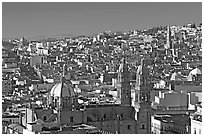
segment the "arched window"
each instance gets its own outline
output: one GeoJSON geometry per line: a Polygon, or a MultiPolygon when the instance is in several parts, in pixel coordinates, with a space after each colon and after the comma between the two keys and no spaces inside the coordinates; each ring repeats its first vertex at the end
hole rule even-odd
{"type": "Polygon", "coordinates": [[[73,122],[74,120],[74,118],[72,117],[70,117],[70,122],[73,122]]]}
{"type": "Polygon", "coordinates": [[[196,134],[196,128],[194,128],[194,134],[196,134]]]}
{"type": "Polygon", "coordinates": [[[106,116],[108,115],[104,114],[103,118],[106,119],[106,116]]]}
{"type": "Polygon", "coordinates": [[[146,128],[145,123],[142,123],[141,125],[141,129],[145,129],[146,128]]]}
{"type": "Polygon", "coordinates": [[[131,129],[131,125],[128,125],[127,128],[129,131],[131,129]]]}
{"type": "Polygon", "coordinates": [[[199,129],[199,134],[201,134],[201,129],[199,129]]]}
{"type": "Polygon", "coordinates": [[[46,121],[47,120],[47,116],[45,114],[43,117],[43,121],[46,121]]]}
{"type": "Polygon", "coordinates": [[[54,106],[57,107],[57,100],[58,99],[54,98],[54,106]]]}
{"type": "Polygon", "coordinates": [[[122,112],[120,116],[122,119],[124,117],[122,112]]]}

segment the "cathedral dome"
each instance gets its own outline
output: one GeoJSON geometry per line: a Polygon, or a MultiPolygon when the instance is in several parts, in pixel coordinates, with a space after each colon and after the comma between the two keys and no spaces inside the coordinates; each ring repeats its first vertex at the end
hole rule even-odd
{"type": "Polygon", "coordinates": [[[75,94],[74,89],[70,84],[66,83],[65,84],[64,82],[62,87],[62,83],[57,83],[57,84],[53,86],[50,92],[50,96],[55,97],[72,97],[76,95],[76,92],[75,94]]]}

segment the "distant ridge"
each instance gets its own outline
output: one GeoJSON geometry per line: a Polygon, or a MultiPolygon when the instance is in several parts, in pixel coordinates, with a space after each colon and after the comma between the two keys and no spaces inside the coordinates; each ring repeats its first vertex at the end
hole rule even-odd
{"type": "MultiPolygon", "coordinates": [[[[55,35],[45,35],[35,36],[25,37],[27,36],[23,37],[28,40],[41,40],[47,38],[56,38],[54,39],[63,38],[68,38],[77,37],[77,34],[76,36],[69,34],[57,34],[55,35]]],[[[12,37],[2,38],[3,42],[4,41],[11,39],[19,39],[23,38],[19,36],[17,37],[12,37]]]]}
{"type": "MultiPolygon", "coordinates": [[[[138,31],[142,31],[151,32],[155,31],[159,29],[166,29],[167,25],[160,25],[158,26],[148,27],[144,28],[129,30],[112,30],[114,31],[110,30],[105,30],[97,33],[85,35],[83,34],[78,35],[66,34],[61,34],[45,35],[35,36],[25,37],[27,36],[23,37],[28,40],[41,41],[41,40],[50,39],[54,39],[52,40],[56,39],[56,40],[60,38],[70,38],[85,37],[92,37],[96,36],[101,33],[107,33],[105,32],[116,33],[114,32],[119,33],[127,32],[135,30],[138,31]]],[[[2,36],[2,40],[5,41],[9,40],[10,39],[20,39],[24,36],[20,36],[16,37],[9,37],[3,38],[2,36]]],[[[183,26],[181,25],[170,25],[173,26],[183,26]]],[[[198,24],[200,25],[203,23],[198,24]]]]}

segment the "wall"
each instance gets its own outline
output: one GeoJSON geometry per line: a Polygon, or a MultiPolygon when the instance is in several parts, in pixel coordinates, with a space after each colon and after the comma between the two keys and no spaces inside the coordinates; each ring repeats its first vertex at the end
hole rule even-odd
{"type": "Polygon", "coordinates": [[[178,107],[185,106],[187,109],[188,103],[188,98],[187,94],[179,93],[167,93],[165,94],[164,95],[164,106],[169,107],[178,107]]]}
{"type": "Polygon", "coordinates": [[[12,85],[10,80],[2,80],[2,93],[5,94],[10,93],[12,90],[12,85]]]}
{"type": "Polygon", "coordinates": [[[197,104],[198,100],[198,98],[195,93],[189,93],[190,97],[189,101],[190,99],[189,103],[193,105],[197,104]]]}
{"type": "Polygon", "coordinates": [[[12,123],[18,123],[16,124],[21,123],[19,121],[19,117],[17,117],[11,118],[13,117],[9,118],[6,118],[2,117],[2,121],[6,121],[12,123]]]}
{"type": "Polygon", "coordinates": [[[137,132],[140,134],[147,134],[151,133],[151,114],[150,107],[143,107],[148,105],[142,104],[144,105],[140,104],[141,107],[140,107],[138,115],[137,126],[137,132]]]}
{"type": "Polygon", "coordinates": [[[73,125],[79,123],[83,123],[83,118],[82,113],[83,115],[82,111],[72,111],[65,110],[61,111],[61,123],[64,124],[68,123],[69,125],[73,125]],[[71,121],[70,118],[71,117],[73,117],[73,122],[69,122],[71,121]]]}
{"type": "MultiPolygon", "coordinates": [[[[36,114],[39,120],[40,119],[43,121],[47,121],[45,120],[44,119],[45,115],[47,119],[53,114],[53,113],[52,109],[37,109],[39,110],[35,110],[36,114]]],[[[28,121],[28,123],[29,123],[29,122],[28,121]]]]}
{"type": "Polygon", "coordinates": [[[42,130],[42,125],[40,124],[27,124],[27,129],[30,131],[37,132],[41,132],[42,130]]]}
{"type": "Polygon", "coordinates": [[[117,81],[117,79],[113,78],[112,79],[112,86],[115,87],[116,87],[117,81]]]}
{"type": "Polygon", "coordinates": [[[189,124],[190,126],[189,121],[190,123],[189,116],[190,115],[175,115],[170,118],[174,121],[173,126],[174,131],[181,134],[182,133],[190,133],[190,129],[189,124]]]}
{"type": "Polygon", "coordinates": [[[194,92],[202,92],[202,85],[197,85],[199,86],[193,85],[175,85],[175,90],[177,91],[181,91],[194,92]]]}
{"type": "Polygon", "coordinates": [[[191,134],[195,134],[195,130],[196,132],[196,134],[201,134],[202,133],[202,128],[203,130],[202,123],[202,122],[191,119],[191,134]],[[201,132],[201,133],[199,132],[200,130],[201,132]]]}
{"type": "Polygon", "coordinates": [[[161,121],[154,118],[154,116],[151,116],[151,133],[156,134],[160,134],[161,132],[160,133],[161,125],[161,121]]]}
{"type": "Polygon", "coordinates": [[[30,123],[34,121],[34,111],[33,113],[32,109],[28,109],[27,107],[26,111],[27,123],[30,123]]]}
{"type": "Polygon", "coordinates": [[[122,121],[116,120],[108,120],[110,121],[106,121],[100,122],[101,121],[93,122],[88,123],[92,125],[93,125],[102,130],[105,131],[112,133],[125,134],[135,134],[136,132],[136,121],[134,120],[120,120],[122,121]]]}
{"type": "Polygon", "coordinates": [[[33,85],[33,89],[38,91],[43,90],[47,90],[47,91],[52,89],[52,87],[56,84],[36,84],[38,85],[33,85]]]}
{"type": "Polygon", "coordinates": [[[158,104],[160,104],[160,98],[157,96],[155,96],[155,102],[158,104]]]}
{"type": "Polygon", "coordinates": [[[198,102],[201,102],[202,100],[202,92],[195,92],[195,96],[199,97],[198,98],[198,102]]]}
{"type": "Polygon", "coordinates": [[[45,63],[46,57],[44,56],[32,56],[30,60],[30,62],[31,66],[32,66],[36,64],[41,64],[45,63]]]}
{"type": "MultiPolygon", "coordinates": [[[[97,104],[96,107],[92,108],[87,108],[83,111],[72,111],[68,109],[64,109],[60,112],[61,118],[60,117],[61,124],[65,124],[72,125],[83,123],[88,124],[93,124],[103,130],[109,130],[115,133],[116,130],[120,130],[119,134],[120,133],[128,134],[129,133],[136,133],[136,120],[134,119],[135,113],[135,111],[133,107],[125,106],[115,106],[101,107],[97,107],[97,104]],[[73,121],[72,122],[70,117],[72,117],[73,121]],[[120,116],[120,122],[118,118],[118,117],[120,116]],[[120,128],[118,125],[116,124],[120,124],[120,128]]],[[[43,116],[45,115],[48,117],[52,115],[52,111],[51,109],[49,110],[38,110],[36,111],[37,115],[38,118],[43,120],[43,116]]]]}
{"type": "Polygon", "coordinates": [[[5,63],[5,68],[13,68],[17,66],[17,64],[12,62],[13,63],[5,63]]]}
{"type": "Polygon", "coordinates": [[[136,121],[134,120],[122,120],[120,123],[120,134],[135,134],[137,130],[136,121]]]}

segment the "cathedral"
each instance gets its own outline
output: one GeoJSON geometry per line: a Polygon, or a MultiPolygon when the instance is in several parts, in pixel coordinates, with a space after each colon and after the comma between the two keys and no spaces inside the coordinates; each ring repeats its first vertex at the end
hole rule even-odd
{"type": "Polygon", "coordinates": [[[73,86],[70,80],[65,78],[63,74],[60,82],[54,85],[48,94],[47,104],[46,107],[35,107],[31,105],[30,107],[26,109],[26,113],[25,116],[22,116],[22,124],[26,127],[28,123],[32,123],[38,121],[44,122],[42,127],[45,129],[47,125],[59,127],[62,132],[64,126],[71,126],[83,124],[91,125],[96,127],[100,130],[108,132],[113,133],[121,134],[150,133],[150,114],[151,114],[150,110],[149,93],[150,91],[147,66],[145,60],[142,60],[142,64],[138,67],[137,76],[137,86],[136,86],[138,101],[138,107],[131,106],[131,97],[130,74],[126,62],[126,58],[122,58],[122,63],[119,68],[118,76],[121,86],[120,90],[121,104],[103,104],[87,105],[83,105],[78,103],[78,94],[74,90],[73,86]],[[137,115],[137,118],[134,116],[137,115]]]}
{"type": "MultiPolygon", "coordinates": [[[[150,134],[151,132],[151,108],[150,95],[151,87],[149,74],[148,63],[149,65],[149,60],[148,58],[145,58],[141,59],[141,64],[137,67],[136,76],[136,84],[134,89],[135,91],[135,97],[134,101],[135,105],[134,104],[135,112],[135,119],[137,123],[137,129],[136,129],[138,134],[150,134]]],[[[122,64],[121,62],[118,72],[118,78],[119,84],[117,90],[118,88],[118,98],[122,99],[121,100],[121,105],[132,106],[131,103],[132,100],[131,95],[130,77],[130,73],[128,69],[128,65],[124,57],[122,60],[122,64]]]]}
{"type": "MultiPolygon", "coordinates": [[[[22,119],[22,123],[25,127],[27,123],[37,122],[36,121],[41,119],[44,123],[44,127],[46,127],[46,124],[51,124],[54,126],[60,127],[62,131],[64,126],[72,126],[82,124],[86,124],[91,125],[96,127],[100,130],[112,133],[125,134],[132,134],[137,133],[137,130],[135,116],[135,111],[134,107],[131,107],[130,102],[130,96],[129,87],[127,84],[128,75],[123,73],[122,77],[123,78],[122,87],[122,94],[123,98],[121,104],[105,104],[99,105],[101,104],[91,105],[80,105],[78,102],[78,94],[75,92],[71,81],[62,76],[61,81],[54,86],[48,94],[48,99],[46,108],[42,108],[31,106],[26,110],[26,115],[22,119]]],[[[124,72],[129,71],[125,65],[124,72]]]]}

